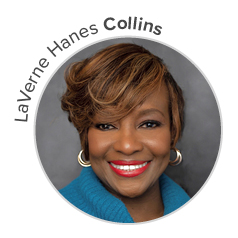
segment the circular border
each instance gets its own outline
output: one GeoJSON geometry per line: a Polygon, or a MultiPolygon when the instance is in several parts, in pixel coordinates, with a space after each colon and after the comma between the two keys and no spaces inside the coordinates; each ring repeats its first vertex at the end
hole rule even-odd
{"type": "Polygon", "coordinates": [[[218,162],[219,157],[222,146],[223,132],[223,123],[221,111],[218,99],[210,82],[205,75],[201,69],[188,57],[183,53],[173,47],[169,45],[153,39],[145,37],[131,36],[115,36],[117,37],[112,37],[104,39],[99,40],[84,46],[76,51],[65,59],[53,72],[44,86],[37,103],[34,119],[33,127],[35,149],[38,157],[39,163],[47,179],[55,190],[62,196],[63,199],[75,209],[84,214],[97,220],[111,224],[128,225],[135,225],[145,224],[158,221],[159,220],[168,217],[178,211],[182,208],[190,203],[201,191],[207,183],[211,177],[218,162]],[[217,105],[220,118],[220,128],[221,128],[219,148],[217,154],[215,162],[208,176],[203,184],[196,193],[190,200],[180,207],[174,211],[165,216],[155,219],[143,222],[135,223],[123,223],[108,221],[91,215],[81,210],[76,207],[61,195],[52,182],[47,175],[42,163],[40,157],[37,146],[36,135],[36,123],[37,115],[40,103],[43,95],[49,83],[55,74],[63,64],[79,52],[93,45],[104,41],[116,39],[120,39],[122,38],[132,38],[148,40],[166,46],[180,54],[196,67],[197,69],[202,75],[208,84],[212,92],[215,99],[217,105]]]}

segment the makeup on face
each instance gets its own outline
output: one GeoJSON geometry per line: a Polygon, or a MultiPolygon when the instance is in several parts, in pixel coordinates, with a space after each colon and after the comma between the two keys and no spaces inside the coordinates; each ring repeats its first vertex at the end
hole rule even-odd
{"type": "Polygon", "coordinates": [[[96,114],[94,125],[89,128],[88,135],[89,155],[91,164],[94,171],[104,185],[111,193],[132,198],[132,197],[139,196],[145,192],[157,182],[159,177],[164,171],[168,165],[170,153],[171,136],[170,127],[170,119],[168,107],[168,95],[166,90],[161,90],[161,93],[156,92],[151,94],[144,102],[143,104],[137,107],[125,117],[115,122],[107,122],[107,118],[101,118],[96,114]]]}
{"type": "Polygon", "coordinates": [[[149,166],[151,161],[130,161],[119,160],[115,161],[111,161],[107,163],[109,163],[109,165],[114,172],[120,176],[127,177],[134,177],[139,175],[143,173],[149,166]]]}

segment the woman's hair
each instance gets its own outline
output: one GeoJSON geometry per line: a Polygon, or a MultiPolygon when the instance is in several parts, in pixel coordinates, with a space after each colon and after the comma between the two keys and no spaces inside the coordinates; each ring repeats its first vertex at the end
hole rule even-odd
{"type": "Polygon", "coordinates": [[[182,91],[175,81],[165,65],[161,59],[142,47],[134,44],[126,43],[112,45],[100,51],[90,58],[69,65],[65,72],[65,80],[67,85],[67,89],[61,99],[61,105],[63,110],[68,112],[69,121],[71,121],[79,132],[81,143],[86,159],[89,159],[87,137],[88,129],[93,123],[95,115],[102,116],[107,119],[107,123],[119,120],[131,112],[134,108],[143,103],[148,96],[163,84],[167,86],[169,97],[169,107],[171,135],[171,147],[174,147],[181,135],[183,124],[183,117],[184,101],[182,91]]]}

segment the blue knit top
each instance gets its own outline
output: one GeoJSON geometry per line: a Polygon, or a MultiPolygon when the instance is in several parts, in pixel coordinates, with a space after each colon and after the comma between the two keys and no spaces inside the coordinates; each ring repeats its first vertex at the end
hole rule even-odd
{"type": "MultiPolygon", "coordinates": [[[[122,201],[115,197],[107,191],[93,171],[91,167],[87,167],[82,169],[80,176],[74,180],[68,185],[59,191],[68,201],[81,210],[95,217],[114,222],[127,223],[132,223],[134,222],[126,207],[122,201]]],[[[189,197],[184,190],[167,176],[164,174],[162,174],[159,179],[161,194],[164,206],[164,216],[172,212],[177,209],[188,201],[189,197]]]]}

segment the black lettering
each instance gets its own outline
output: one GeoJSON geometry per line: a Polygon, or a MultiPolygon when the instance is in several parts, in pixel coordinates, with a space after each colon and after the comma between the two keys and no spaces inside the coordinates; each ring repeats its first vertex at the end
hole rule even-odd
{"type": "Polygon", "coordinates": [[[37,82],[33,80],[32,81],[32,76],[30,76],[29,81],[33,82],[33,83],[37,84],[37,82]]]}
{"type": "Polygon", "coordinates": [[[140,18],[141,22],[140,20],[138,29],[140,32],[142,23],[143,18],[142,17],[140,18]]]}
{"type": "Polygon", "coordinates": [[[137,19],[137,17],[134,17],[134,22],[133,29],[136,29],[137,19]]]}
{"type": "Polygon", "coordinates": [[[88,30],[85,28],[81,28],[79,32],[80,36],[82,37],[86,37],[90,34],[85,35],[83,34],[88,33],[88,30]]]}
{"type": "Polygon", "coordinates": [[[111,17],[107,18],[104,20],[104,27],[108,30],[112,30],[116,28],[115,26],[114,26],[110,28],[108,27],[107,22],[110,20],[114,21],[115,19],[111,17]]]}
{"type": "Polygon", "coordinates": [[[26,96],[26,99],[19,99],[16,101],[22,101],[31,100],[31,98],[21,90],[20,91],[21,93],[26,96]]]}
{"type": "Polygon", "coordinates": [[[37,66],[36,69],[35,67],[32,73],[33,74],[36,76],[40,78],[40,76],[34,71],[38,70],[43,73],[44,71],[43,70],[38,68],[37,66]]]}
{"type": "Polygon", "coordinates": [[[25,119],[13,119],[16,121],[20,121],[27,122],[28,120],[28,115],[27,113],[25,119]]]}
{"type": "Polygon", "coordinates": [[[95,28],[93,27],[97,25],[94,24],[89,27],[91,31],[92,30],[96,32],[91,32],[91,34],[97,34],[98,32],[97,28],[95,28]]]}
{"type": "Polygon", "coordinates": [[[26,91],[30,92],[34,91],[35,87],[36,86],[31,84],[33,83],[27,83],[25,86],[26,91]]]}
{"type": "Polygon", "coordinates": [[[128,29],[131,29],[131,17],[129,17],[128,22],[128,29]]]}
{"type": "Polygon", "coordinates": [[[74,36],[72,35],[76,36],[77,39],[80,40],[78,35],[74,32],[75,33],[70,34],[69,36],[72,42],[75,43],[72,36],[74,36]]]}
{"type": "Polygon", "coordinates": [[[48,61],[46,64],[47,65],[44,65],[47,60],[48,59],[43,58],[41,60],[40,58],[39,65],[43,68],[44,68],[48,67],[49,63],[48,61]]]}
{"type": "Polygon", "coordinates": [[[26,105],[21,105],[23,104],[19,105],[18,110],[23,112],[24,113],[28,112],[28,107],[30,106],[26,105]],[[25,108],[26,108],[26,109],[25,110],[25,108]],[[21,109],[23,110],[20,110],[21,109]]]}
{"type": "Polygon", "coordinates": [[[54,41],[54,42],[56,46],[56,47],[51,50],[48,46],[47,48],[54,56],[55,57],[57,56],[55,55],[54,52],[58,47],[62,52],[64,50],[57,44],[58,43],[54,41]]]}
{"type": "Polygon", "coordinates": [[[156,25],[155,28],[156,29],[152,32],[156,35],[160,35],[161,33],[160,28],[161,30],[162,28],[163,27],[156,25]],[[158,29],[159,27],[160,29],[158,29]]]}
{"type": "Polygon", "coordinates": [[[147,25],[150,25],[150,30],[149,31],[151,32],[153,28],[153,23],[147,22],[145,22],[144,27],[144,29],[142,30],[146,31],[147,25]]]}
{"type": "Polygon", "coordinates": [[[122,20],[118,21],[118,28],[123,29],[125,29],[127,26],[127,22],[125,20],[122,20]],[[121,23],[125,24],[123,25],[125,26],[121,26],[121,23]]]}
{"type": "Polygon", "coordinates": [[[66,49],[70,46],[71,46],[70,42],[66,39],[64,39],[60,42],[63,44],[63,48],[66,49]],[[65,47],[65,45],[66,45],[66,46],[65,47]]]}

